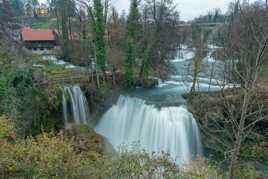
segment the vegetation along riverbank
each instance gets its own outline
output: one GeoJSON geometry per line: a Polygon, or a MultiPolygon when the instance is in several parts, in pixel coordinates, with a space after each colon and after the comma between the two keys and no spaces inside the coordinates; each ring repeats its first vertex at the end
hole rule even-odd
{"type": "Polygon", "coordinates": [[[249,1],[229,0],[224,6],[208,0],[192,2],[184,0],[121,0],[115,1],[103,0],[0,0],[0,178],[7,179],[38,178],[65,179],[212,179],[268,179],[268,22],[267,0],[249,1]],[[121,12],[123,6],[126,11],[121,12]]]}

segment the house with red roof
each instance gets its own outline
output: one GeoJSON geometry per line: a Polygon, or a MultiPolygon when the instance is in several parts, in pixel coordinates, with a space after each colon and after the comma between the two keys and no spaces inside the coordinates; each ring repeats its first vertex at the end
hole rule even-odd
{"type": "Polygon", "coordinates": [[[24,47],[30,50],[50,50],[56,47],[57,43],[57,35],[55,31],[51,29],[33,29],[29,27],[23,27],[21,30],[21,39],[24,45],[24,47]]]}

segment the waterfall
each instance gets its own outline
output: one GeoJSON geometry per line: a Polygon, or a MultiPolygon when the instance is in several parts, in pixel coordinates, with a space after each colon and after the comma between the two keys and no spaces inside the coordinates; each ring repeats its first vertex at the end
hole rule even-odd
{"type": "Polygon", "coordinates": [[[89,113],[88,104],[86,98],[83,93],[80,87],[81,86],[75,85],[73,86],[66,86],[63,88],[62,101],[63,114],[65,127],[68,128],[69,123],[73,123],[77,125],[84,124],[88,124],[89,118],[89,113]]]}
{"type": "Polygon", "coordinates": [[[117,103],[113,106],[110,109],[102,118],[95,128],[98,133],[108,138],[117,151],[121,144],[131,145],[138,142],[141,147],[150,153],[154,152],[159,153],[163,152],[167,153],[179,164],[193,159],[198,155],[202,155],[202,146],[200,141],[199,130],[196,122],[191,113],[190,114],[184,106],[176,107],[164,107],[160,109],[157,108],[153,105],[147,105],[142,99],[120,96],[117,103]]]}

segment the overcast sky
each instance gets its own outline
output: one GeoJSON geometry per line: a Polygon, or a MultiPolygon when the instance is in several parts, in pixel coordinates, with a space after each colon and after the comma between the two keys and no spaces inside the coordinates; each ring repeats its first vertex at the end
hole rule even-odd
{"type": "MultiPolygon", "coordinates": [[[[210,10],[212,10],[216,8],[219,8],[223,11],[221,12],[226,12],[229,3],[233,1],[234,0],[174,0],[174,1],[177,5],[179,12],[180,10],[181,19],[184,20],[191,20],[194,18],[199,16],[200,15],[205,14],[210,10]]],[[[116,6],[120,13],[123,9],[124,10],[128,11],[129,8],[129,4],[130,0],[112,0],[112,3],[116,6]]]]}
{"type": "MultiPolygon", "coordinates": [[[[207,12],[216,8],[219,8],[223,11],[221,12],[226,12],[229,3],[235,1],[233,0],[174,0],[174,1],[177,5],[179,12],[180,10],[181,19],[184,20],[191,20],[194,18],[200,16],[198,15],[206,14],[207,12]]],[[[130,0],[111,0],[113,5],[117,8],[119,12],[122,12],[124,10],[126,10],[128,12],[130,0]]],[[[39,0],[42,2],[47,1],[45,0],[39,0]]],[[[250,0],[252,1],[254,0],[250,0]]]]}

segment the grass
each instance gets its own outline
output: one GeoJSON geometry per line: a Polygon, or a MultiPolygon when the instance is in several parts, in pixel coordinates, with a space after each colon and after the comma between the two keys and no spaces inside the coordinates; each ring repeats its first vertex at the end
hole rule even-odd
{"type": "Polygon", "coordinates": [[[44,29],[52,27],[50,26],[55,26],[56,22],[55,19],[53,19],[49,17],[40,17],[36,19],[33,19],[33,21],[31,25],[32,28],[37,29],[44,29]]]}
{"type": "Polygon", "coordinates": [[[65,69],[63,65],[56,64],[52,63],[48,63],[50,64],[46,65],[44,70],[48,73],[52,73],[51,74],[64,71],[65,69]]]}
{"type": "Polygon", "coordinates": [[[36,22],[32,24],[31,27],[35,29],[45,29],[50,27],[50,23],[48,22],[36,22]]]}
{"type": "Polygon", "coordinates": [[[268,65],[265,65],[261,68],[259,76],[260,80],[261,81],[259,81],[262,86],[267,87],[268,87],[268,65]]]}

